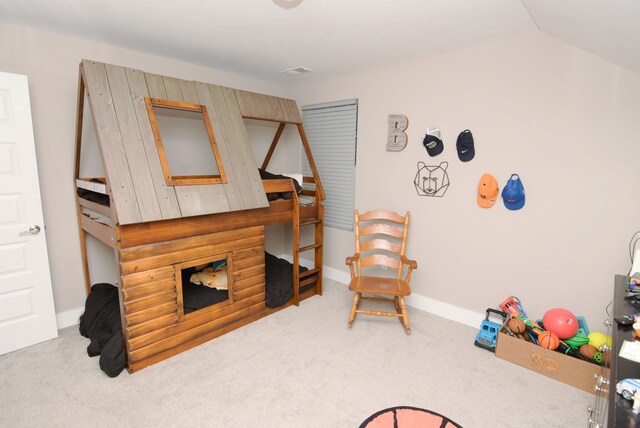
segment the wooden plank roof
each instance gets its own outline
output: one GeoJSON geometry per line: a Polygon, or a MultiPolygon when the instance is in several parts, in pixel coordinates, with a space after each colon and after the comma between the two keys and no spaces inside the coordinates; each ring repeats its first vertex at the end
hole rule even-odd
{"type": "Polygon", "coordinates": [[[179,79],[89,60],[82,60],[80,68],[109,188],[120,225],[267,207],[268,203],[243,121],[243,117],[298,124],[302,122],[296,103],[292,100],[204,83],[179,79]],[[207,110],[227,180],[224,184],[167,185],[146,106],[145,97],[156,98],[205,106],[207,110]]]}

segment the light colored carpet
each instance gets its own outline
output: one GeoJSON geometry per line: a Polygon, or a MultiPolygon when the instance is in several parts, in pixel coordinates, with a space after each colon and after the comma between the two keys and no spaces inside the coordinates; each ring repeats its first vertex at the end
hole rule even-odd
{"type": "Polygon", "coordinates": [[[193,349],[131,375],[125,371],[118,378],[108,378],[99,368],[97,359],[86,356],[87,339],[79,335],[77,327],[65,329],[57,339],[0,357],[0,427],[200,426],[205,427],[355,427],[376,411],[397,405],[421,407],[443,414],[465,427],[586,427],[587,407],[593,400],[592,395],[497,358],[491,352],[473,346],[476,329],[409,308],[412,335],[406,335],[396,319],[359,315],[351,329],[346,328],[352,295],[344,285],[326,279],[324,296],[312,298],[193,349]]]}

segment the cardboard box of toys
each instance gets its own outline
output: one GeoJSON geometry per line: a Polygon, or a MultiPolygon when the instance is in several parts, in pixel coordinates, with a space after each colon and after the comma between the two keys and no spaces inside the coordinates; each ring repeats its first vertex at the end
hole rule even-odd
{"type": "Polygon", "coordinates": [[[544,348],[527,341],[508,335],[505,330],[507,328],[505,322],[498,332],[498,338],[496,346],[496,356],[513,363],[588,392],[595,394],[596,376],[602,375],[609,379],[609,369],[600,365],[544,348]]]}
{"type": "Polygon", "coordinates": [[[499,330],[495,352],[496,356],[549,377],[591,393],[595,393],[596,377],[601,375],[609,379],[609,369],[594,363],[590,362],[552,350],[546,349],[531,342],[507,334],[507,322],[499,330]]]}

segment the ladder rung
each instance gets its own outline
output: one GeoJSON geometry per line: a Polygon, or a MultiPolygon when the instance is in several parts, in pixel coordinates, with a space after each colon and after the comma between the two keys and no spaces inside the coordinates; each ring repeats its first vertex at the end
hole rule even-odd
{"type": "Polygon", "coordinates": [[[303,247],[302,246],[299,250],[299,252],[309,251],[308,250],[319,248],[323,245],[321,244],[313,244],[311,245],[310,245],[303,247]]]}
{"type": "Polygon", "coordinates": [[[300,222],[300,226],[304,226],[313,224],[317,224],[322,223],[322,219],[314,219],[316,220],[304,221],[300,222]]]}
{"type": "Polygon", "coordinates": [[[320,271],[320,268],[317,268],[309,270],[302,272],[300,272],[299,277],[299,278],[303,278],[317,273],[320,271]]]}
{"type": "Polygon", "coordinates": [[[300,287],[310,284],[314,282],[317,282],[318,279],[315,277],[311,277],[304,280],[299,281],[300,287]]]}

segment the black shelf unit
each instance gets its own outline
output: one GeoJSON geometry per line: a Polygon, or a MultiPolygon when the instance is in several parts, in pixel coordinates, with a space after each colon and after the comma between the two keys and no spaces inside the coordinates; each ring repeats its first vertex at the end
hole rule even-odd
{"type": "MultiPolygon", "coordinates": [[[[607,397],[608,403],[607,427],[612,428],[640,427],[640,415],[634,414],[631,408],[632,403],[616,393],[616,383],[626,378],[640,378],[640,363],[618,356],[622,345],[625,340],[634,341],[636,337],[635,332],[631,326],[619,326],[613,321],[611,326],[613,342],[612,340],[610,376],[608,387],[609,392],[607,397]]],[[[624,298],[630,294],[626,292],[628,277],[621,275],[615,275],[612,318],[640,313],[640,300],[624,298]]]]}

